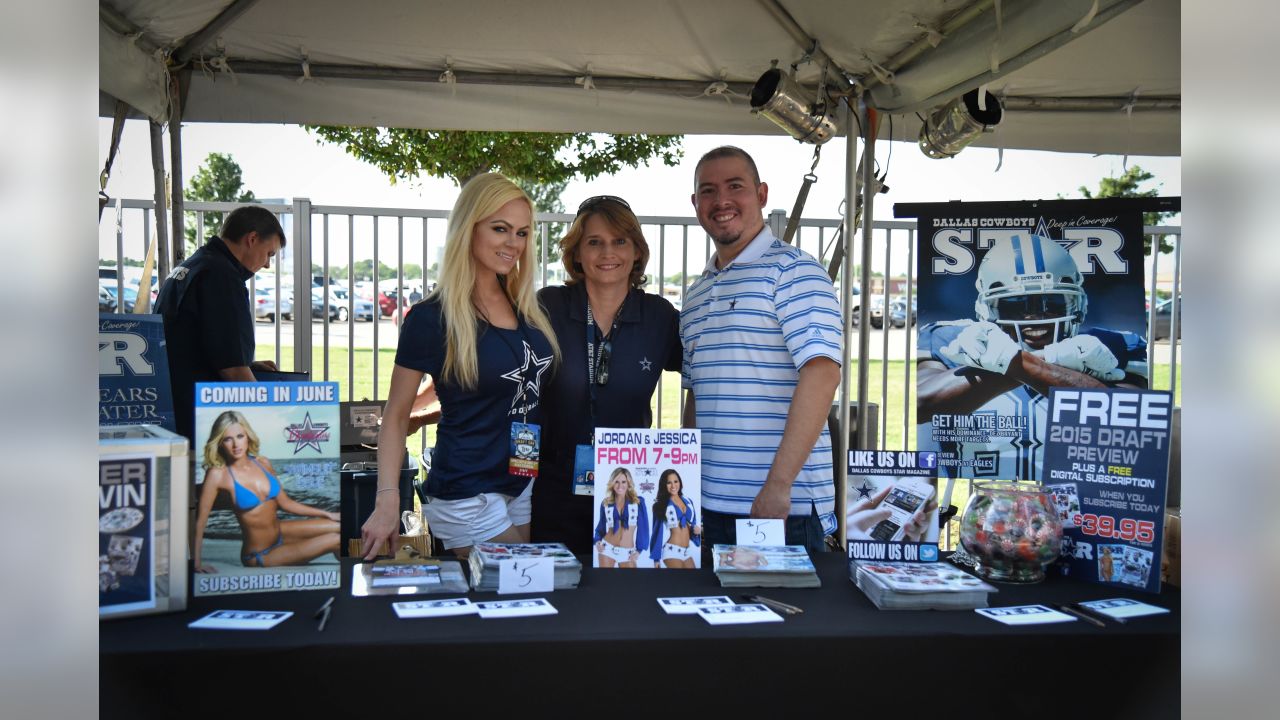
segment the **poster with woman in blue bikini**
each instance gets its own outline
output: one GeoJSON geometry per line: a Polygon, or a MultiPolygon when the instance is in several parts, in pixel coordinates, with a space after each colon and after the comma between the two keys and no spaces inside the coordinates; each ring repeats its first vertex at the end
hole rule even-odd
{"type": "Polygon", "coordinates": [[[311,383],[200,383],[196,389],[197,485],[195,491],[198,502],[192,549],[195,596],[339,587],[339,413],[337,383],[311,383]]]}

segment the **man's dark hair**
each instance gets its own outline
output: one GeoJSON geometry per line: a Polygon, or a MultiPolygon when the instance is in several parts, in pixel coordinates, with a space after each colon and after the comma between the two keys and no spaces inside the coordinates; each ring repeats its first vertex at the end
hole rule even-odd
{"type": "Polygon", "coordinates": [[[755,183],[758,187],[761,182],[757,167],[752,157],[744,150],[736,146],[726,145],[711,149],[701,157],[695,167],[695,179],[700,168],[704,163],[713,160],[734,157],[744,160],[750,168],[755,183]]]}
{"type": "Polygon", "coordinates": [[[285,246],[287,241],[282,226],[274,213],[260,206],[244,206],[232,211],[225,220],[220,231],[220,236],[224,241],[239,242],[243,237],[252,232],[256,232],[265,239],[274,236],[279,236],[281,249],[285,246]]]}

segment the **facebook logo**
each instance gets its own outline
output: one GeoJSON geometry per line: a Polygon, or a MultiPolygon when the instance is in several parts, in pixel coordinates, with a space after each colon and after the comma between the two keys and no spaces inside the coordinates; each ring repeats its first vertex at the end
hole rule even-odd
{"type": "Polygon", "coordinates": [[[920,467],[925,468],[936,468],[937,465],[936,452],[918,452],[918,462],[920,467]]]}

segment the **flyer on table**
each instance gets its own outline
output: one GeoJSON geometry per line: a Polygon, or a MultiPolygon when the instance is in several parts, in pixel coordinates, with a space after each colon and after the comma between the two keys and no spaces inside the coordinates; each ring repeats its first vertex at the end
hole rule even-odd
{"type": "Polygon", "coordinates": [[[1142,216],[1131,202],[1108,200],[1059,200],[1055,201],[911,204],[895,206],[895,215],[918,217],[917,450],[939,452],[940,477],[1039,481],[1042,471],[1049,386],[1148,387],[1142,216]]]}
{"type": "Polygon", "coordinates": [[[700,431],[693,429],[643,429],[597,428],[595,435],[593,542],[593,567],[687,569],[701,567],[700,431]]]}
{"type": "Polygon", "coordinates": [[[195,596],[274,591],[339,587],[339,410],[337,382],[267,383],[198,383],[196,387],[196,522],[193,534],[193,586],[195,596]]]}
{"type": "Polygon", "coordinates": [[[1172,398],[1169,392],[1110,389],[1080,390],[1056,387],[1052,392],[1043,483],[1054,500],[1064,527],[1061,572],[1104,584],[1160,592],[1160,572],[1171,432],[1172,398]]]}
{"type": "Polygon", "coordinates": [[[844,531],[849,560],[904,562],[936,562],[939,558],[938,549],[937,452],[849,450],[844,531]]]}

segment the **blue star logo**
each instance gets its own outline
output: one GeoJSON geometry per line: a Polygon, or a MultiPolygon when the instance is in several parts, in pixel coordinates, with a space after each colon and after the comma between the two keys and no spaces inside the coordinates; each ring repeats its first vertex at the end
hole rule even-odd
{"type": "Polygon", "coordinates": [[[302,423],[297,423],[286,426],[288,434],[288,442],[295,443],[294,455],[308,447],[312,447],[318,452],[323,452],[320,443],[329,440],[329,423],[314,423],[307,412],[302,423]]]}
{"type": "Polygon", "coordinates": [[[652,363],[648,360],[647,356],[639,361],[641,366],[642,370],[647,372],[651,370],[652,363]]]}
{"type": "Polygon", "coordinates": [[[869,499],[875,488],[871,486],[864,480],[863,485],[855,489],[859,495],[859,499],[865,498],[869,499]]]}

